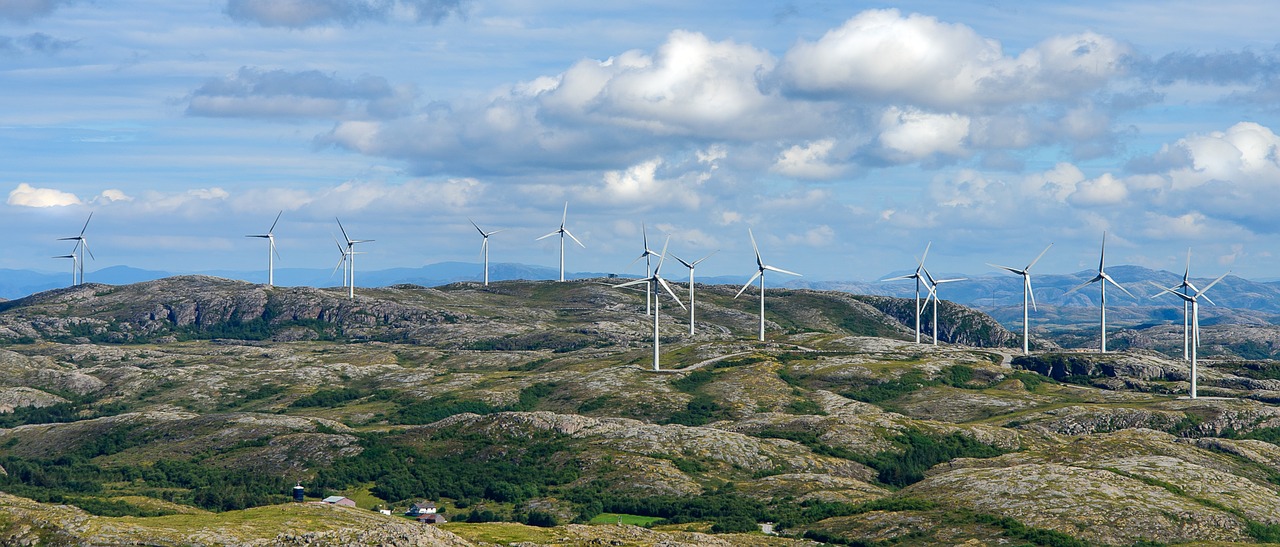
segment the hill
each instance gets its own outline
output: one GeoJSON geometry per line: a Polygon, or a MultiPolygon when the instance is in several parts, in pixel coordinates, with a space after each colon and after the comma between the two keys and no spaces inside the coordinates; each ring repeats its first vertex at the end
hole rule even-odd
{"type": "Polygon", "coordinates": [[[662,299],[662,372],[651,371],[652,328],[641,292],[613,288],[604,281],[457,283],[431,289],[407,285],[361,290],[353,301],[338,289],[268,287],[203,276],[183,276],[124,286],[84,285],[0,303],[0,441],[0,541],[175,544],[197,537],[208,544],[337,544],[380,541],[455,544],[805,544],[804,538],[847,543],[1117,545],[1230,540],[1244,543],[1280,539],[1280,426],[1280,365],[1270,361],[1214,360],[1201,369],[1200,399],[1186,400],[1188,365],[1141,348],[1103,355],[1047,350],[1026,358],[1011,353],[1018,339],[981,313],[944,301],[938,346],[914,343],[912,301],[814,290],[769,290],[765,342],[756,342],[758,300],[726,286],[698,286],[698,333],[688,335],[687,314],[662,299]],[[452,522],[437,531],[369,511],[380,505],[399,509],[420,499],[433,499],[452,522]],[[311,500],[336,493],[358,501],[359,510],[286,503],[295,481],[305,485],[311,500]],[[588,522],[649,521],[651,529],[588,522]],[[772,522],[783,538],[760,535],[763,522],[772,522]]]}

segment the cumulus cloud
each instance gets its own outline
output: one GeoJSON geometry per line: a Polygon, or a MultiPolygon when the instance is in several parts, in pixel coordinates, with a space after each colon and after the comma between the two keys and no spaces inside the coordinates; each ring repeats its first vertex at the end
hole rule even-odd
{"type": "Polygon", "coordinates": [[[92,202],[99,203],[126,202],[134,201],[134,198],[125,194],[121,189],[108,189],[103,191],[100,195],[94,198],[92,202]]]}
{"type": "Polygon", "coordinates": [[[843,167],[828,162],[831,152],[836,143],[832,138],[815,141],[795,145],[783,151],[770,169],[780,174],[796,178],[820,180],[833,178],[843,172],[843,167]]]}
{"type": "Polygon", "coordinates": [[[0,36],[0,54],[19,55],[36,53],[43,54],[55,54],[74,46],[79,40],[61,40],[39,32],[17,37],[0,36]]]}
{"type": "Polygon", "coordinates": [[[5,19],[21,23],[45,16],[62,6],[74,4],[77,0],[6,0],[0,3],[0,19],[5,19]]]}
{"type": "Polygon", "coordinates": [[[78,197],[71,193],[49,188],[37,188],[25,183],[21,183],[9,193],[7,203],[12,206],[31,207],[39,208],[78,205],[82,203],[78,197]]]}
{"type": "Polygon", "coordinates": [[[879,141],[887,157],[899,161],[915,161],[938,155],[960,156],[966,154],[965,145],[969,131],[970,120],[966,117],[955,114],[935,114],[913,109],[904,110],[891,106],[881,117],[879,141]]]}
{"type": "Polygon", "coordinates": [[[386,118],[407,114],[411,107],[416,93],[410,86],[392,86],[383,78],[368,75],[349,80],[314,70],[295,72],[244,67],[234,74],[207,81],[189,95],[187,113],[196,116],[294,119],[299,118],[359,118],[363,117],[386,118]]]}
{"type": "Polygon", "coordinates": [[[231,19],[244,23],[257,24],[266,27],[278,27],[301,28],[338,24],[349,26],[368,21],[374,22],[401,19],[423,23],[438,24],[451,15],[464,16],[467,2],[463,0],[228,0],[225,12],[231,19]]]}
{"type": "Polygon", "coordinates": [[[917,14],[903,16],[895,9],[865,11],[814,42],[800,42],[786,54],[779,69],[779,83],[790,92],[835,97],[848,96],[907,102],[939,108],[1065,99],[1097,88],[1123,72],[1130,48],[1111,38],[1092,33],[1052,37],[1014,57],[1007,56],[998,42],[980,35],[967,25],[943,23],[935,18],[917,14]]]}

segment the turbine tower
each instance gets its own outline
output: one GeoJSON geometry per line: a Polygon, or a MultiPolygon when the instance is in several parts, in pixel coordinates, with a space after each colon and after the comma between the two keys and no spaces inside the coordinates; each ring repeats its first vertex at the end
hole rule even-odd
{"type": "Polygon", "coordinates": [[[918,265],[914,273],[907,275],[885,279],[882,281],[888,281],[908,279],[914,279],[916,284],[915,295],[915,313],[916,311],[915,339],[916,343],[921,343],[921,317],[923,310],[920,299],[921,282],[924,278],[922,272],[924,269],[924,262],[931,246],[931,242],[927,243],[923,254],[918,261],[918,265]]]}
{"type": "Polygon", "coordinates": [[[273,271],[274,269],[274,258],[279,256],[275,244],[273,232],[276,225],[281,216],[283,211],[281,210],[278,214],[275,220],[266,234],[256,235],[247,235],[244,237],[259,238],[263,238],[267,239],[269,243],[268,262],[268,285],[273,287],[274,283],[273,271]]]}
{"type": "Polygon", "coordinates": [[[475,227],[482,237],[482,243],[481,250],[483,257],[483,282],[484,286],[488,286],[489,282],[489,271],[488,238],[492,235],[503,231],[503,229],[495,230],[488,232],[483,230],[470,219],[468,218],[469,222],[475,227]]]}
{"type": "Polygon", "coordinates": [[[79,284],[77,281],[77,270],[78,258],[73,250],[72,254],[65,255],[61,255],[52,257],[52,258],[65,259],[72,259],[72,286],[75,286],[79,284]]]}
{"type": "Polygon", "coordinates": [[[1170,293],[1182,299],[1185,303],[1189,303],[1192,311],[1191,328],[1190,361],[1191,367],[1190,399],[1197,398],[1198,377],[1197,358],[1197,351],[1199,339],[1198,304],[1198,300],[1202,297],[1208,300],[1204,295],[1210,289],[1229,274],[1229,271],[1213,281],[1203,289],[1187,294],[1181,293],[1169,288],[1161,287],[1161,293],[1157,293],[1153,298],[1162,293],[1170,293]]]}
{"type": "Polygon", "coordinates": [[[963,281],[967,278],[959,278],[935,280],[926,269],[922,268],[928,288],[928,294],[924,303],[927,307],[931,297],[933,301],[932,318],[932,324],[933,340],[932,345],[937,346],[939,338],[938,325],[938,289],[940,284],[963,281]]]}
{"type": "MultiPolygon", "coordinates": [[[[617,285],[614,288],[619,288],[646,283],[646,294],[652,289],[653,293],[653,305],[652,309],[654,341],[653,346],[653,371],[660,371],[660,352],[659,311],[660,305],[658,298],[661,294],[659,286],[663,289],[683,308],[685,307],[665,279],[661,278],[660,271],[668,244],[664,243],[663,253],[658,255],[659,259],[657,266],[653,271],[652,275],[643,279],[617,285]]],[[[669,236],[667,242],[669,243],[669,236]]]]}
{"type": "Polygon", "coordinates": [[[1107,283],[1110,283],[1127,294],[1132,298],[1136,298],[1128,291],[1116,282],[1104,271],[1105,257],[1105,245],[1106,233],[1104,232],[1103,236],[1098,273],[1095,277],[1067,291],[1064,296],[1070,294],[1091,284],[1100,281],[1100,326],[1101,336],[1100,353],[1106,353],[1106,292],[1105,288],[1107,283]]]}
{"type": "Polygon", "coordinates": [[[79,257],[74,265],[78,265],[79,271],[79,284],[84,284],[84,268],[85,260],[84,255],[87,251],[90,258],[94,259],[92,252],[89,248],[85,234],[88,225],[93,215],[92,211],[88,217],[79,234],[73,237],[59,238],[59,240],[73,240],[77,242],[72,252],[73,256],[79,250],[79,257]]]}
{"type": "Polygon", "coordinates": [[[1031,281],[1030,269],[1040,260],[1052,245],[1051,242],[1037,257],[1021,270],[1005,266],[987,263],[988,265],[999,269],[1003,269],[1012,273],[1019,275],[1023,278],[1023,308],[1024,314],[1023,345],[1024,355],[1029,355],[1029,323],[1028,300],[1032,309],[1036,307],[1031,281]]]}
{"type": "Polygon", "coordinates": [[[694,273],[697,265],[719,251],[717,250],[699,259],[688,262],[673,254],[673,257],[689,269],[689,295],[690,299],[689,312],[689,319],[690,335],[695,334],[695,312],[694,273]]]}
{"type": "Polygon", "coordinates": [[[565,226],[567,219],[567,208],[568,202],[566,201],[562,218],[562,222],[559,229],[550,233],[540,237],[535,240],[541,240],[554,235],[560,234],[560,282],[565,281],[564,268],[565,244],[564,240],[565,234],[576,243],[585,249],[585,246],[574,236],[569,232],[565,226]]]}
{"type": "Polygon", "coordinates": [[[349,276],[349,298],[354,300],[354,278],[355,274],[354,259],[354,255],[357,254],[354,248],[355,244],[371,242],[376,240],[354,240],[349,237],[340,221],[335,216],[335,218],[343,234],[346,241],[346,254],[345,256],[350,273],[349,276]]]}
{"type": "MultiPolygon", "coordinates": [[[[642,222],[642,235],[644,248],[642,254],[630,263],[633,265],[641,258],[645,259],[646,263],[646,277],[651,276],[651,265],[650,260],[653,255],[658,255],[661,260],[662,255],[659,255],[648,248],[647,239],[647,233],[644,225],[642,222]]],[[[652,313],[650,303],[650,293],[646,291],[646,314],[652,313]]]]}
{"type": "Polygon", "coordinates": [[[764,275],[766,270],[796,276],[800,276],[801,274],[785,270],[768,265],[763,262],[753,235],[749,227],[749,234],[753,247],[757,264],[757,271],[735,296],[735,299],[739,296],[758,278],[760,282],[760,311],[759,334],[759,340],[763,342],[765,338],[764,334],[765,330],[764,302],[765,288],[765,282],[764,275]]]}

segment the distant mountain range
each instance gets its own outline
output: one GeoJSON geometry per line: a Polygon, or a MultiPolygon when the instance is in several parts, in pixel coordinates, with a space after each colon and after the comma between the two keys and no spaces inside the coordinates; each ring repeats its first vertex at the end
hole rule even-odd
{"type": "MultiPolygon", "coordinates": [[[[1136,297],[1131,297],[1109,286],[1108,305],[1117,321],[1135,323],[1180,318],[1181,302],[1169,295],[1152,298],[1160,291],[1152,283],[1167,287],[1181,282],[1181,274],[1135,266],[1114,266],[1107,272],[1136,297]]],[[[1208,293],[1214,305],[1202,306],[1202,322],[1271,322],[1280,317],[1280,281],[1255,281],[1229,275],[1208,293]]],[[[943,285],[941,299],[986,311],[1007,325],[1021,320],[1022,285],[1019,276],[993,272],[980,275],[944,274],[948,277],[969,277],[966,281],[943,285]]],[[[1067,291],[1095,275],[1090,269],[1070,274],[1047,274],[1032,276],[1038,316],[1087,316],[1097,305],[1100,293],[1096,284],[1067,295],[1067,291]]],[[[397,268],[356,273],[358,287],[375,287],[405,284],[436,286],[457,282],[480,280],[481,264],[462,262],[443,262],[416,268],[397,268]]],[[[786,280],[783,287],[841,291],[858,294],[910,297],[915,294],[915,283],[909,280],[881,281],[810,281],[803,278],[786,280]]],[[[69,285],[70,274],[0,269],[0,299],[12,299],[69,285]]],[[[169,272],[117,266],[86,273],[89,282],[119,285],[154,280],[190,272],[169,272]]],[[[275,271],[277,285],[324,287],[341,285],[341,277],[323,269],[282,268],[275,271]]],[[[556,268],[514,263],[490,264],[491,281],[556,279],[559,274],[556,268]]],[[[255,282],[265,282],[265,271],[200,271],[194,273],[255,282]]],[[[699,283],[736,285],[746,282],[747,276],[698,277],[699,283]]],[[[569,272],[565,276],[572,279],[607,277],[614,274],[599,272],[569,272]]],[[[1197,286],[1206,286],[1212,278],[1192,279],[1197,286]]],[[[674,282],[683,278],[679,275],[670,277],[674,282]]],[[[625,273],[620,277],[636,277],[625,273]]]]}

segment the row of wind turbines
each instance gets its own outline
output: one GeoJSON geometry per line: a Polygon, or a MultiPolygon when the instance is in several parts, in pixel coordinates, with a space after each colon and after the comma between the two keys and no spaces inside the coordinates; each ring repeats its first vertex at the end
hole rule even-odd
{"type": "MultiPolygon", "coordinates": [[[[1191,281],[1189,275],[1191,252],[1188,248],[1186,267],[1181,283],[1172,287],[1164,287],[1152,281],[1148,281],[1159,290],[1152,298],[1168,293],[1182,300],[1184,305],[1184,360],[1190,361],[1190,398],[1197,398],[1198,382],[1197,350],[1200,338],[1198,312],[1200,299],[1213,303],[1205,294],[1230,273],[1225,273],[1202,288],[1197,288],[1191,281]]],[[[931,243],[926,245],[924,252],[917,262],[916,270],[911,274],[890,278],[883,281],[912,279],[916,281],[915,303],[916,321],[915,334],[917,343],[921,343],[921,315],[932,299],[933,305],[933,345],[938,342],[937,311],[938,289],[941,284],[966,280],[964,278],[948,279],[935,279],[924,266],[931,243]],[[926,291],[924,303],[920,301],[922,283],[926,291]]],[[[1105,253],[1106,233],[1103,232],[1098,270],[1094,277],[1069,290],[1064,294],[1070,294],[1098,282],[1100,293],[1100,353],[1107,353],[1106,320],[1106,287],[1108,283],[1133,298],[1137,298],[1105,272],[1105,253]]],[[[1023,354],[1030,354],[1029,337],[1029,312],[1036,307],[1032,286],[1030,269],[1053,247],[1051,242],[1046,248],[1022,269],[988,263],[989,266],[1021,276],[1023,281],[1023,354]]]]}
{"type": "MultiPolygon", "coordinates": [[[[653,317],[654,343],[653,370],[660,370],[658,300],[664,290],[683,309],[688,310],[690,334],[695,334],[695,271],[698,264],[714,255],[717,250],[692,262],[670,255],[689,270],[689,307],[685,307],[668,282],[660,274],[666,257],[670,236],[659,253],[650,248],[646,231],[642,225],[643,251],[632,263],[645,259],[646,277],[617,285],[617,289],[645,284],[647,314],[653,317]],[[651,267],[656,256],[656,267],[651,267]]],[[[1189,279],[1190,250],[1188,250],[1187,265],[1181,284],[1166,288],[1152,282],[1160,291],[1153,297],[1168,293],[1182,300],[1184,305],[1184,359],[1191,363],[1191,397],[1196,399],[1198,381],[1197,350],[1199,339],[1199,300],[1212,301],[1204,294],[1229,274],[1222,275],[1199,290],[1189,279]]],[[[923,313],[932,302],[932,343],[937,346],[939,287],[944,284],[965,281],[965,278],[936,279],[924,265],[932,243],[928,243],[920,257],[913,273],[883,280],[914,280],[916,284],[915,297],[915,342],[921,343],[923,313]],[[921,288],[926,291],[922,303],[921,288]]],[[[735,295],[735,300],[759,280],[759,341],[765,341],[765,274],[771,272],[797,276],[802,275],[764,263],[752,231],[747,229],[756,261],[756,271],[735,295]]],[[[1021,276],[1023,281],[1023,354],[1030,354],[1029,333],[1030,311],[1037,310],[1031,278],[1031,268],[1052,248],[1052,242],[1022,269],[994,264],[987,265],[1021,276]]],[[[1106,353],[1106,287],[1108,283],[1132,297],[1137,298],[1105,272],[1105,250],[1106,236],[1104,232],[1097,275],[1066,292],[1070,294],[1098,282],[1100,293],[1100,352],[1106,353]]],[[[339,219],[335,219],[345,242],[334,240],[342,256],[333,270],[343,269],[343,284],[352,300],[355,295],[355,265],[356,245],[375,241],[352,239],[339,219]]],[[[94,258],[85,233],[92,218],[91,212],[79,233],[59,240],[77,242],[70,254],[53,257],[72,260],[72,282],[77,285],[84,283],[85,253],[94,258]]],[[[585,245],[567,229],[567,201],[559,228],[534,240],[560,236],[559,281],[565,281],[565,258],[566,236],[585,250],[585,245]]],[[[281,210],[265,234],[251,234],[244,237],[266,239],[268,243],[268,285],[274,285],[274,259],[279,257],[273,232],[282,215],[281,210]]],[[[482,238],[483,284],[489,285],[489,238],[503,230],[486,231],[469,219],[482,238]]]]}

